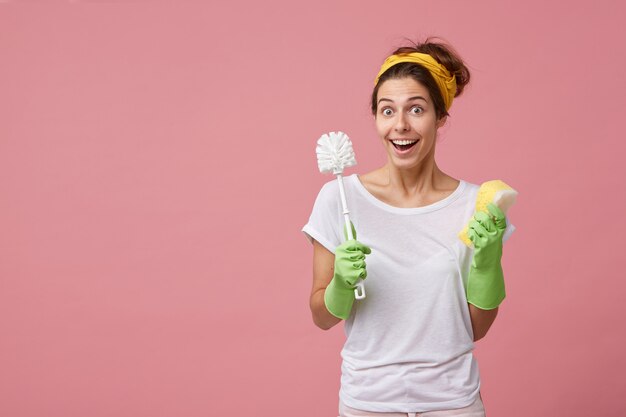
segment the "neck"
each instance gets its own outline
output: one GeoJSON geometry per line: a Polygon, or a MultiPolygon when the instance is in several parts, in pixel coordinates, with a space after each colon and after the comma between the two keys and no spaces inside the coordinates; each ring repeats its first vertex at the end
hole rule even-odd
{"type": "Polygon", "coordinates": [[[436,189],[440,188],[445,179],[446,175],[439,169],[433,157],[423,161],[418,166],[407,169],[401,169],[389,162],[384,167],[388,174],[388,186],[397,191],[408,196],[427,194],[436,189]]]}

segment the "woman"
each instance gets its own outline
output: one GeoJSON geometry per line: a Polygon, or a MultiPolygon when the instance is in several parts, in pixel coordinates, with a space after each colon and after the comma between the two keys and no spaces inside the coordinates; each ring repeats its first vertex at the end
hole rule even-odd
{"type": "Polygon", "coordinates": [[[401,47],[386,59],[375,81],[371,106],[377,131],[388,158],[385,166],[363,175],[352,175],[345,178],[346,196],[357,238],[344,242],[343,217],[336,179],[324,185],[317,198],[310,219],[302,230],[314,245],[314,275],[310,304],[315,325],[327,330],[344,319],[347,339],[341,353],[343,359],[339,411],[341,417],[368,416],[484,416],[478,368],[472,353],[474,342],[485,336],[496,317],[499,305],[505,296],[501,259],[503,242],[514,230],[500,209],[490,204],[490,215],[474,211],[478,185],[454,178],[441,170],[435,160],[437,130],[446,123],[453,99],[461,94],[470,77],[469,71],[452,47],[428,40],[412,47],[401,47]],[[360,278],[365,278],[366,299],[354,300],[354,284],[360,278]],[[470,227],[468,234],[475,246],[469,249],[456,235],[469,221],[470,227]]]}

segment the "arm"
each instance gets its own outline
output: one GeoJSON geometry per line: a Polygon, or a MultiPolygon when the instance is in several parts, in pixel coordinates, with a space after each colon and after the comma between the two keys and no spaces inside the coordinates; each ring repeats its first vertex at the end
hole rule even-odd
{"type": "Polygon", "coordinates": [[[474,342],[479,340],[484,337],[495,320],[499,308],[488,310],[484,310],[477,307],[469,303],[468,304],[471,318],[473,334],[474,334],[474,342]]]}
{"type": "Polygon", "coordinates": [[[497,316],[498,307],[506,295],[503,272],[501,262],[502,255],[503,235],[506,228],[506,219],[504,214],[495,204],[489,203],[487,207],[489,212],[493,218],[483,212],[476,212],[469,224],[468,235],[474,245],[474,253],[470,267],[466,292],[467,296],[475,341],[479,340],[484,337],[497,316]]]}
{"type": "Polygon", "coordinates": [[[334,274],[334,264],[335,256],[330,251],[314,240],[313,273],[313,283],[310,300],[310,306],[314,323],[323,330],[327,330],[335,326],[341,319],[331,314],[326,307],[324,299],[325,291],[332,279],[334,274]]]}

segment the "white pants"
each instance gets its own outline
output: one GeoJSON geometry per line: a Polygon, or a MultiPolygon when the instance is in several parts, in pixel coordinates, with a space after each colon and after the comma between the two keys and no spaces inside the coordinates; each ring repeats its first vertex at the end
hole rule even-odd
{"type": "Polygon", "coordinates": [[[485,412],[481,397],[478,395],[474,403],[466,407],[457,409],[430,411],[428,412],[412,412],[408,413],[390,412],[371,412],[354,409],[347,406],[340,400],[339,405],[339,417],[418,417],[416,416],[430,417],[485,417],[485,412]]]}

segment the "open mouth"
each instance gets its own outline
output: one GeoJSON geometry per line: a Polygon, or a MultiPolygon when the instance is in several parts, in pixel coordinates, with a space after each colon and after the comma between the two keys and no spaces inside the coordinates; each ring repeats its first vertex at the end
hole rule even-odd
{"type": "Polygon", "coordinates": [[[419,141],[420,140],[392,140],[391,142],[395,148],[401,151],[406,151],[410,149],[416,145],[419,141]]]}

